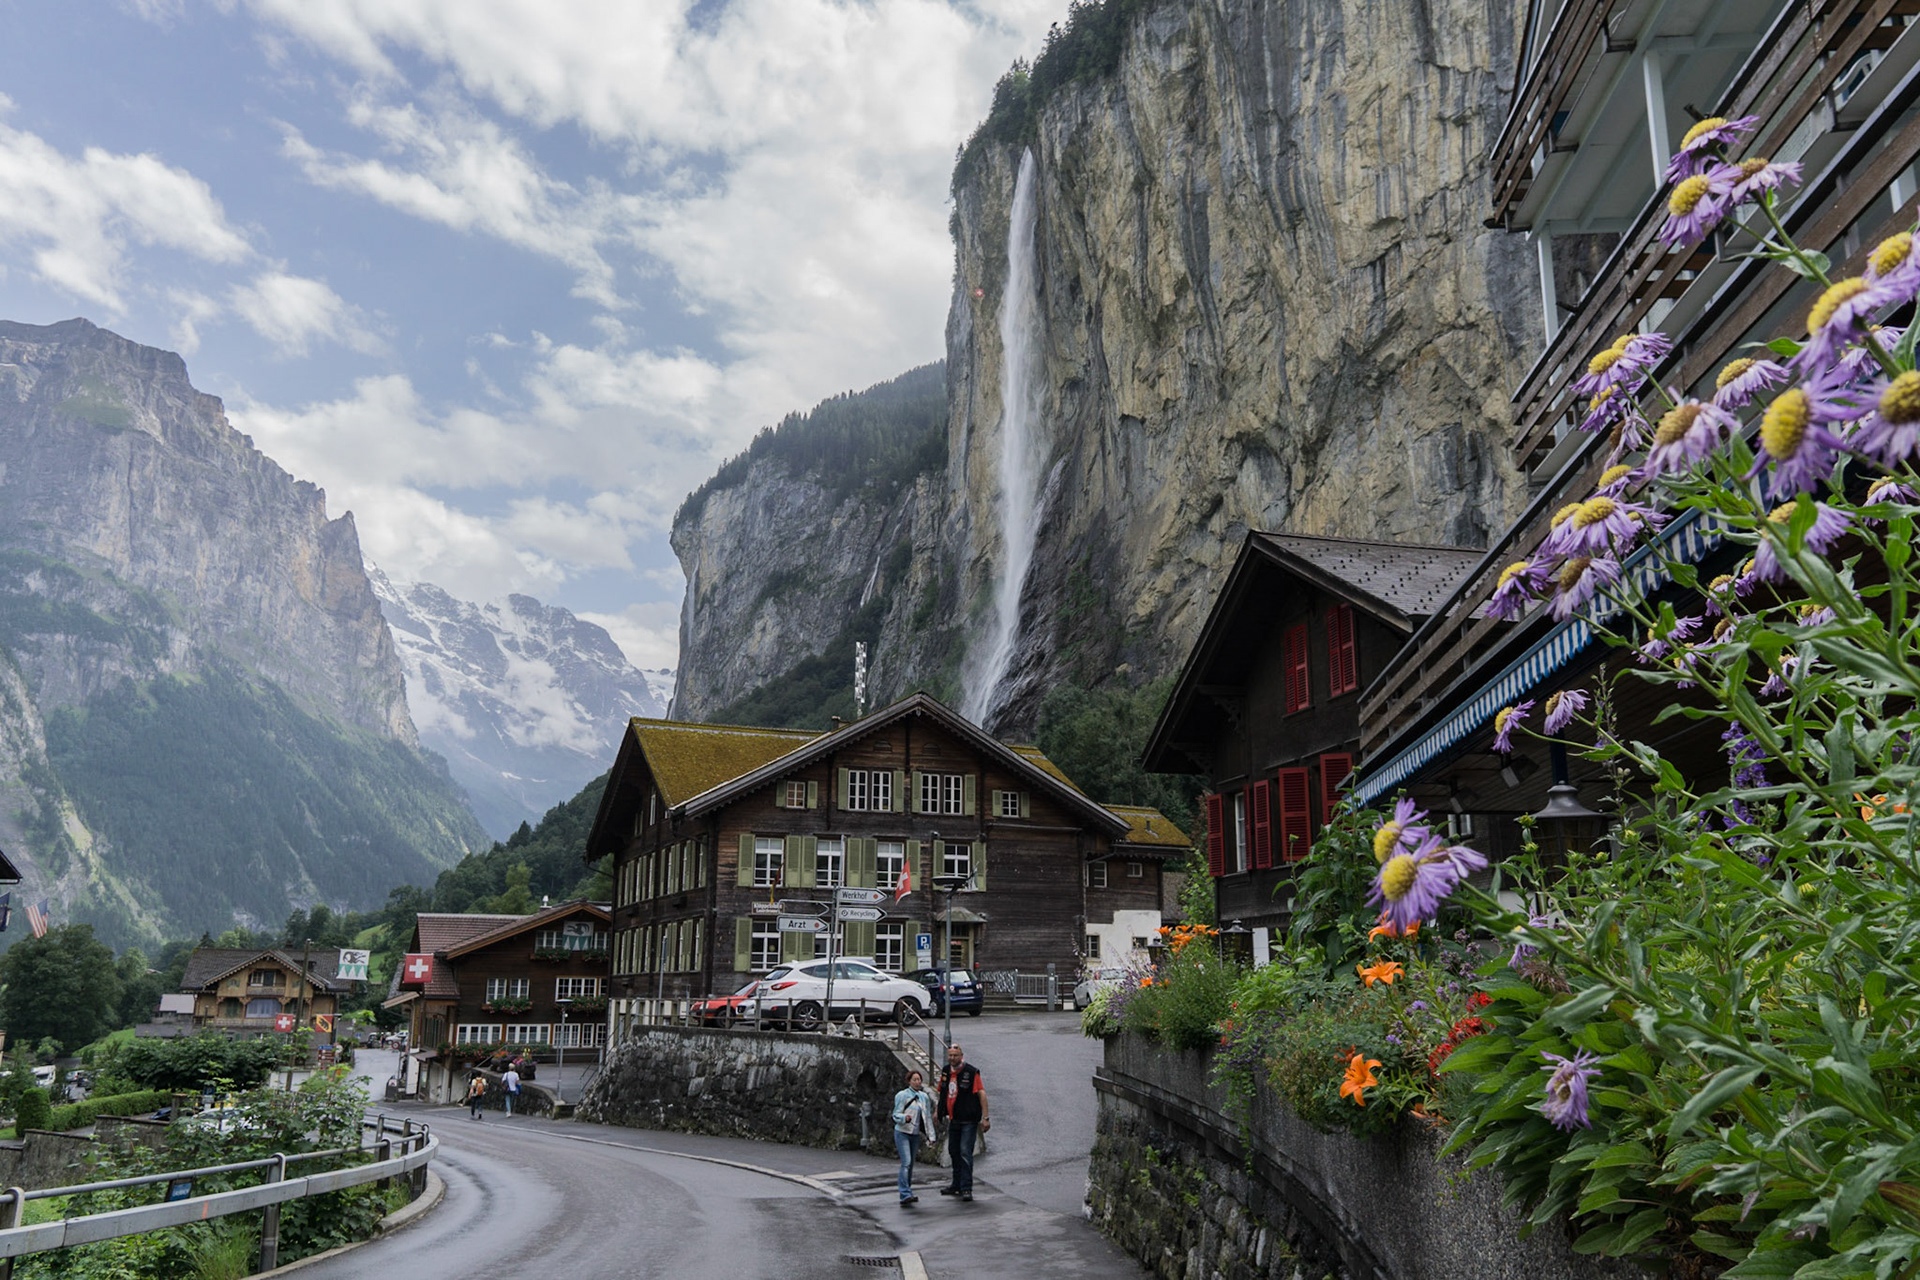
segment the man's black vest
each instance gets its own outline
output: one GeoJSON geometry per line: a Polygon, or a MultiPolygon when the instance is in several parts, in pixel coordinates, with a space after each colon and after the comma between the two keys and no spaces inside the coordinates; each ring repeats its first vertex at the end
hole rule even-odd
{"type": "MultiPolygon", "coordinates": [[[[950,1120],[955,1123],[978,1123],[982,1114],[979,1096],[975,1089],[979,1073],[972,1064],[963,1062],[959,1072],[958,1091],[953,1100],[950,1120]]],[[[953,1069],[949,1067],[943,1069],[940,1087],[943,1104],[954,1074],[953,1069]]]]}

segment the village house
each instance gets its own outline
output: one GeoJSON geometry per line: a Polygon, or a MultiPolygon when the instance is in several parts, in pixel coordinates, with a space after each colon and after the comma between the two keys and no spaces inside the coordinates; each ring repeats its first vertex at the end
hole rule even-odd
{"type": "Polygon", "coordinates": [[[333,1043],[340,996],[351,993],[352,983],[337,976],[339,952],[334,948],[294,949],[196,948],[183,971],[180,993],[192,999],[191,1022],[195,1031],[214,1030],[237,1038],[301,1030],[318,1042],[333,1043]]]}
{"type": "Polygon", "coordinates": [[[618,1016],[648,1001],[731,992],[781,962],[825,953],[825,935],[779,931],[781,900],[826,902],[838,886],[888,891],[881,920],[844,924],[835,949],[895,972],[933,966],[951,917],[951,962],[1001,978],[1053,969],[1067,984],[1088,954],[1118,961],[1147,944],[1160,924],[1162,866],[1183,856],[1190,845],[1169,820],[1152,810],[1106,808],[1087,797],[1036,748],[999,742],[930,696],[919,693],[852,723],[819,733],[635,719],[622,742],[585,851],[589,863],[612,854],[615,878],[613,995],[618,1016]],[[940,876],[966,885],[950,895],[933,889],[940,876]]]}
{"type": "Polygon", "coordinates": [[[393,978],[394,994],[384,1004],[407,1011],[410,1046],[402,1086],[405,1092],[439,1102],[455,1101],[462,1087],[462,1067],[505,1047],[541,1060],[558,1047],[588,1057],[597,1055],[605,1040],[610,915],[605,905],[575,899],[526,915],[419,913],[409,946],[393,978]]]}
{"type": "MultiPolygon", "coordinates": [[[[1264,958],[1272,933],[1288,921],[1292,863],[1304,856],[1348,785],[1360,745],[1359,691],[1382,672],[1418,624],[1431,615],[1482,554],[1473,549],[1256,532],[1250,532],[1222,585],[1149,740],[1143,759],[1151,771],[1205,776],[1208,868],[1215,878],[1217,918],[1253,929],[1256,954],[1264,958]]],[[[1450,820],[1463,831],[1473,820],[1463,808],[1450,820]]]]}

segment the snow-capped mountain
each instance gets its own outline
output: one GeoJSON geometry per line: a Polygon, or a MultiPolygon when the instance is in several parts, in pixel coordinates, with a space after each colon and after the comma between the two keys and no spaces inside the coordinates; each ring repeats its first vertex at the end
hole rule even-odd
{"type": "Polygon", "coordinates": [[[551,806],[569,798],[610,765],[629,717],[664,715],[665,700],[657,691],[659,681],[671,690],[672,672],[643,672],[631,664],[605,629],[524,595],[510,595],[504,603],[477,604],[461,600],[432,584],[395,581],[370,564],[368,570],[406,674],[408,704],[422,744],[445,756],[454,777],[467,791],[476,815],[491,834],[503,839],[524,820],[536,821],[551,806]]]}

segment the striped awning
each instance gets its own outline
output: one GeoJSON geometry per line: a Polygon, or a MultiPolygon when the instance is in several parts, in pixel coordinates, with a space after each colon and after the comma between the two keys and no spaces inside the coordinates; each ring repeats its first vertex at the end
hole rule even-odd
{"type": "MultiPolygon", "coordinates": [[[[1359,803],[1365,806],[1400,787],[1441,754],[1493,720],[1499,710],[1518,701],[1598,640],[1594,625],[1603,625],[1623,611],[1615,599],[1602,595],[1581,614],[1565,620],[1471,694],[1464,703],[1427,732],[1361,779],[1352,790],[1359,803]]],[[[1624,576],[1642,598],[1670,581],[1664,566],[1667,559],[1695,564],[1720,545],[1723,535],[1718,522],[1692,509],[1669,523],[1655,543],[1642,549],[1628,560],[1624,576]]]]}

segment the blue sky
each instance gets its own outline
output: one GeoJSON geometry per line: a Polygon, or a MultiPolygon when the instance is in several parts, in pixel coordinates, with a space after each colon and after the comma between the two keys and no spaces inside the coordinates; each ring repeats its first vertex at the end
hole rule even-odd
{"type": "Polygon", "coordinates": [[[951,270],[946,190],[953,152],[985,110],[995,79],[1064,12],[1064,0],[170,0],[0,3],[0,317],[41,324],[79,314],[137,340],[183,352],[196,386],[225,398],[233,423],[290,471],[327,489],[331,513],[353,510],[368,557],[396,577],[425,579],[475,601],[525,591],[603,622],[642,666],[671,663],[682,582],[665,535],[680,497],[762,426],[835,392],[867,385],[939,356],[951,270]]]}

